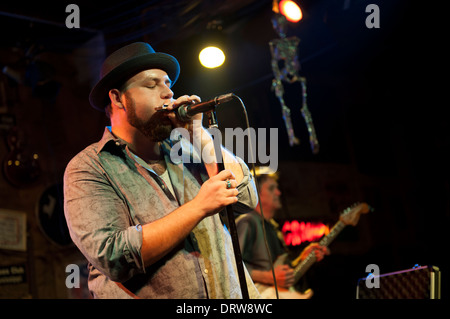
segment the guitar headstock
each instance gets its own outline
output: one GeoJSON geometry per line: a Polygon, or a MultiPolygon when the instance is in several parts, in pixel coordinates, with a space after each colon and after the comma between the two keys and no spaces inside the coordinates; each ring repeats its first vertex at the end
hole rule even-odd
{"type": "Polygon", "coordinates": [[[366,203],[355,203],[355,204],[347,208],[341,213],[340,217],[340,221],[347,225],[357,226],[356,225],[359,220],[360,215],[368,213],[371,209],[369,205],[366,203]]]}

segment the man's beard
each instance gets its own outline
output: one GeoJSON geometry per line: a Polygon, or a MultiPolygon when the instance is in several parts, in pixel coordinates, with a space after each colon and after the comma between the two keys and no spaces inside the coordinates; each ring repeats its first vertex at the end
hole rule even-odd
{"type": "Polygon", "coordinates": [[[157,112],[151,116],[151,117],[148,121],[144,121],[138,118],[136,114],[135,102],[125,91],[125,98],[127,107],[126,109],[127,117],[129,124],[139,130],[142,134],[150,139],[154,142],[159,142],[169,138],[173,128],[172,124],[164,112],[157,112]]]}

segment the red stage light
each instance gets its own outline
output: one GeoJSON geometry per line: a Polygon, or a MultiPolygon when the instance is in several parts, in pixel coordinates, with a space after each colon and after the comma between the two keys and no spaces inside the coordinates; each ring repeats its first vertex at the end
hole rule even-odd
{"type": "Polygon", "coordinates": [[[326,225],[321,223],[307,222],[299,222],[294,220],[292,221],[287,221],[283,224],[282,231],[286,245],[291,246],[295,246],[299,245],[304,242],[312,242],[318,240],[329,233],[329,227],[326,225]]]}

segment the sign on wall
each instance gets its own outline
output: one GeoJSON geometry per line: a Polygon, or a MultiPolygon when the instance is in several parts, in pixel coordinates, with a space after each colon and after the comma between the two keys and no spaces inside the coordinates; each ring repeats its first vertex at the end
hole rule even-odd
{"type": "Polygon", "coordinates": [[[0,209],[0,249],[5,249],[21,251],[26,251],[27,247],[26,244],[26,213],[12,210],[4,209],[0,209]]]}

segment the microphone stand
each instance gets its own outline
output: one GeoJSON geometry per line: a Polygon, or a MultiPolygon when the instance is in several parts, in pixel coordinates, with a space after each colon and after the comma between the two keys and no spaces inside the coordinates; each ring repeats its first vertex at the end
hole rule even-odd
{"type": "MultiPolygon", "coordinates": [[[[249,295],[243,265],[242,257],[240,249],[239,243],[233,210],[231,205],[226,206],[226,215],[228,223],[230,233],[232,241],[236,265],[238,273],[240,284],[243,299],[249,299],[249,295]]],[[[216,161],[218,166],[219,172],[225,169],[222,156],[221,147],[221,141],[217,141],[212,133],[213,142],[216,155],[216,161]]],[[[214,109],[206,113],[208,117],[208,122],[209,128],[214,128],[218,129],[218,123],[216,114],[214,109]]]]}

